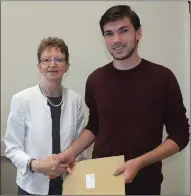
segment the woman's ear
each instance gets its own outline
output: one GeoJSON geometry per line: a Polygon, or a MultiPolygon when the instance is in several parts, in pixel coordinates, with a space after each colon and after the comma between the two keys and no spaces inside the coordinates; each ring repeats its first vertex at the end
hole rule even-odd
{"type": "Polygon", "coordinates": [[[70,66],[70,63],[67,63],[66,67],[65,72],[67,72],[70,66]]]}
{"type": "Polygon", "coordinates": [[[39,63],[38,66],[39,72],[43,73],[42,72],[41,69],[41,65],[39,63]]]}

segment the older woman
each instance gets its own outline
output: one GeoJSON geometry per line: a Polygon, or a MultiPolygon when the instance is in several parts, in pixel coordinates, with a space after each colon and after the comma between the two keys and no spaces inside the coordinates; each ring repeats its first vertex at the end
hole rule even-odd
{"type": "MultiPolygon", "coordinates": [[[[7,124],[7,128],[5,138],[6,149],[5,154],[17,168],[17,175],[16,182],[18,186],[18,195],[24,195],[36,194],[39,195],[61,195],[63,179],[60,175],[64,173],[69,165],[61,164],[54,154],[58,154],[68,148],[73,141],[80,135],[84,127],[84,117],[81,98],[77,93],[62,86],[62,80],[64,73],[69,69],[69,54],[67,46],[63,40],[55,37],[48,37],[47,39],[43,39],[39,46],[37,54],[39,65],[38,63],[38,68],[42,75],[42,79],[38,85],[25,89],[13,95],[11,102],[11,106],[7,124]],[[52,180],[47,176],[58,176],[52,180]]],[[[81,157],[86,154],[84,152],[81,157]]]]}

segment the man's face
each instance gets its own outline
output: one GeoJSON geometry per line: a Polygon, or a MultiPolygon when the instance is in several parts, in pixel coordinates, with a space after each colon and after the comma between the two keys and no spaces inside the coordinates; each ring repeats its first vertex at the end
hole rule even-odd
{"type": "Polygon", "coordinates": [[[104,36],[106,45],[108,49],[108,50],[115,60],[123,60],[128,58],[133,54],[137,47],[137,40],[140,40],[141,36],[141,31],[140,27],[136,32],[129,18],[127,17],[122,18],[124,19],[115,20],[117,21],[108,22],[104,27],[104,36]]]}

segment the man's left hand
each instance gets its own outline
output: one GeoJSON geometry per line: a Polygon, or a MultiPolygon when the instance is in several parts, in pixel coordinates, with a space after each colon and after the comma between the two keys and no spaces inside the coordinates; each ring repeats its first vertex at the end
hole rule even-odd
{"type": "Polygon", "coordinates": [[[126,183],[131,183],[139,171],[140,171],[141,167],[141,162],[137,159],[132,159],[126,162],[122,165],[117,168],[114,173],[114,176],[117,176],[123,173],[124,173],[125,184],[126,183]]]}

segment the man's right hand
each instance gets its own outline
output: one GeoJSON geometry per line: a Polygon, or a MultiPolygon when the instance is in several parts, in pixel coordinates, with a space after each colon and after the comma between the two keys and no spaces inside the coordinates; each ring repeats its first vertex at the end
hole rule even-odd
{"type": "Polygon", "coordinates": [[[62,173],[66,172],[66,171],[69,166],[69,164],[61,163],[60,164],[60,160],[59,160],[56,155],[51,155],[41,160],[36,160],[32,161],[32,168],[35,172],[42,173],[49,176],[50,175],[58,176],[59,175],[62,173]]]}
{"type": "Polygon", "coordinates": [[[84,130],[77,140],[75,140],[71,146],[69,148],[62,152],[56,155],[57,159],[59,159],[60,163],[67,164],[69,164],[69,167],[67,169],[68,172],[71,173],[71,168],[72,168],[76,158],[86,149],[93,143],[95,139],[95,135],[90,131],[86,129],[84,129],[84,130]]]}
{"type": "MultiPolygon", "coordinates": [[[[56,155],[55,154],[56,161],[57,159],[60,163],[61,164],[65,166],[67,166],[65,173],[66,172],[70,174],[72,173],[72,168],[75,164],[75,157],[71,149],[70,148],[66,150],[61,153],[60,153],[56,155]]],[[[50,177],[48,178],[53,179],[57,177],[57,176],[53,174],[48,176],[50,177]]],[[[59,170],[59,166],[58,164],[54,166],[56,167],[54,168],[56,171],[59,170]]]]}

